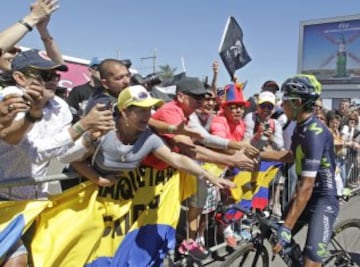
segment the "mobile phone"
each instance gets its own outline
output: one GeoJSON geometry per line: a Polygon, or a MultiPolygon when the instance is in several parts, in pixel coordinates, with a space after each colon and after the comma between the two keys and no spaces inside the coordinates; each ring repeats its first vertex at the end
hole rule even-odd
{"type": "Polygon", "coordinates": [[[112,106],[111,103],[110,99],[106,99],[108,100],[101,101],[100,104],[104,104],[105,106],[100,108],[100,110],[104,111],[105,110],[110,110],[112,106]]]}

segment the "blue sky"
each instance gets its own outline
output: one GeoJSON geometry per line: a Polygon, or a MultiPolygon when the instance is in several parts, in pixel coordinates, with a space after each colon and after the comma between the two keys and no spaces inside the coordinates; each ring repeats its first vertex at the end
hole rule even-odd
{"type": "MultiPolygon", "coordinates": [[[[194,0],[171,1],[159,0],[133,0],[129,1],[113,0],[60,0],[60,9],[53,15],[49,30],[65,55],[89,59],[95,55],[101,58],[116,57],[131,59],[135,68],[144,76],[152,71],[152,59],[140,60],[140,58],[153,56],[156,48],[157,57],[156,65],[168,65],[177,68],[178,72],[182,71],[181,56],[184,59],[187,75],[203,78],[212,75],[211,67],[213,60],[220,60],[217,50],[228,16],[234,16],[244,31],[244,43],[252,59],[250,63],[235,73],[240,81],[249,80],[245,92],[247,97],[258,91],[262,83],[269,78],[279,82],[296,73],[300,21],[339,16],[353,15],[360,11],[360,0],[344,0],[312,1],[308,0],[296,1],[275,0],[271,1],[261,0],[198,1],[194,0]]],[[[27,13],[31,1],[23,0],[4,1],[0,23],[0,29],[9,26],[27,13]]],[[[42,48],[42,43],[35,31],[26,36],[20,43],[23,46],[42,48]]],[[[219,78],[219,85],[224,85],[229,82],[229,76],[221,62],[219,78]]]]}

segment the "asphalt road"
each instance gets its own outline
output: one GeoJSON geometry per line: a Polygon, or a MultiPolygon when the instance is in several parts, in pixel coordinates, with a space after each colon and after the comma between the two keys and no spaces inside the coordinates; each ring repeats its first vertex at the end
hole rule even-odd
{"type": "MultiPolygon", "coordinates": [[[[356,196],[349,200],[351,201],[345,203],[341,205],[340,210],[339,217],[338,215],[337,223],[350,218],[360,218],[360,196],[356,196]]],[[[307,228],[303,227],[305,228],[300,232],[298,234],[295,238],[298,243],[302,246],[303,245],[305,241],[307,228]]],[[[273,262],[270,262],[270,266],[277,267],[286,267],[286,266],[283,262],[280,257],[277,256],[273,262]]],[[[222,262],[220,261],[213,260],[209,260],[208,264],[203,265],[206,266],[211,267],[220,266],[222,262]]],[[[272,255],[271,251],[270,246],[267,246],[269,250],[270,254],[270,259],[272,255]]],[[[360,240],[357,241],[360,242],[360,240]]]]}

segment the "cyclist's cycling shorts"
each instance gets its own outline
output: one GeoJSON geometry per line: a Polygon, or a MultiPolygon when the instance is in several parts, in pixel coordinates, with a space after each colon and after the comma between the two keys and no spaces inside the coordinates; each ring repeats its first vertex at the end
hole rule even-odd
{"type": "Polygon", "coordinates": [[[308,223],[308,229],[306,242],[304,250],[304,256],[316,262],[322,262],[322,260],[327,254],[327,246],[331,238],[333,226],[338,215],[339,209],[339,204],[338,199],[334,196],[327,197],[323,197],[310,200],[299,219],[301,221],[308,223]]]}

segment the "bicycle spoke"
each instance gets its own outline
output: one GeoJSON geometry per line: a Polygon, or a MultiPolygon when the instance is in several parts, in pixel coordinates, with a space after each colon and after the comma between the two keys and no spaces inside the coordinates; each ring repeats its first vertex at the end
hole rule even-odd
{"type": "Polygon", "coordinates": [[[325,260],[325,266],[360,266],[360,221],[351,221],[351,220],[346,223],[342,224],[339,228],[335,229],[335,234],[332,239],[328,247],[329,254],[329,258],[325,260]]]}

